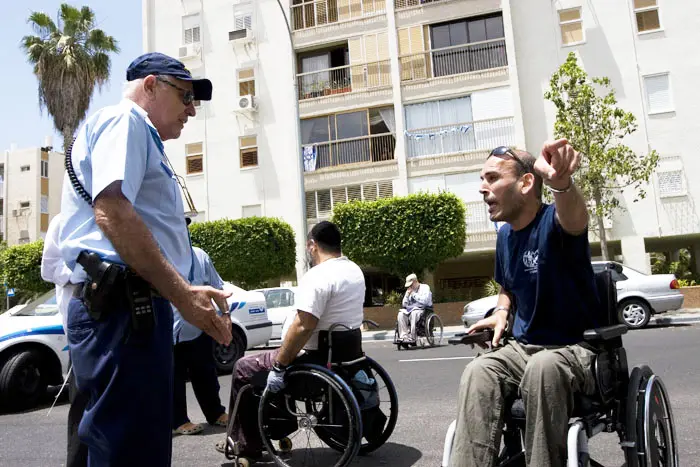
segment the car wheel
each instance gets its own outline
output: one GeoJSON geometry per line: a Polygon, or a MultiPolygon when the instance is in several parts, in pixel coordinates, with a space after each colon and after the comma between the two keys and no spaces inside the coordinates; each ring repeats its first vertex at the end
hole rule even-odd
{"type": "Polygon", "coordinates": [[[619,322],[626,325],[631,329],[639,329],[645,327],[648,323],[651,317],[651,311],[649,305],[643,301],[638,299],[630,299],[622,302],[618,308],[618,316],[619,322]]]}
{"type": "Polygon", "coordinates": [[[17,409],[24,409],[34,406],[41,396],[45,394],[48,385],[45,370],[44,361],[40,352],[32,349],[19,351],[8,358],[0,371],[0,398],[8,408],[17,409]]]}
{"type": "Polygon", "coordinates": [[[219,373],[231,373],[236,362],[239,359],[245,354],[245,337],[234,327],[232,334],[232,340],[229,346],[224,346],[215,341],[213,343],[213,353],[216,367],[219,373]]]}

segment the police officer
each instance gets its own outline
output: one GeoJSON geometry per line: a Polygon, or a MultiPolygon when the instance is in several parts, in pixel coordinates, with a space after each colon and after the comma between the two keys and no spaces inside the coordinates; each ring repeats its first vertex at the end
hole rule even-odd
{"type": "MultiPolygon", "coordinates": [[[[205,428],[202,424],[190,422],[187,412],[186,379],[189,374],[193,392],[208,423],[215,426],[227,426],[228,420],[225,407],[221,403],[219,394],[220,387],[213,353],[212,338],[185,320],[175,308],[173,333],[174,349],[174,387],[173,410],[173,434],[192,435],[199,433],[205,428]]],[[[209,255],[203,249],[192,246],[195,257],[194,284],[207,285],[223,290],[224,282],[216,270],[209,255]]]]}
{"type": "Polygon", "coordinates": [[[89,117],[79,130],[73,145],[63,190],[59,244],[65,263],[72,271],[70,282],[77,285],[67,312],[67,334],[77,386],[90,397],[78,430],[80,438],[89,448],[89,466],[118,465],[170,466],[172,442],[171,430],[173,379],[172,334],[173,322],[172,303],[186,320],[206,332],[224,346],[231,342],[230,315],[219,316],[212,304],[213,299],[223,311],[229,294],[210,287],[190,285],[194,263],[180,190],[164,151],[163,141],[178,138],[188,118],[195,116],[194,100],[211,100],[212,86],[208,79],[194,79],[181,62],[160,53],[148,53],[137,58],[127,68],[124,98],[119,104],[101,109],[89,117]]]}

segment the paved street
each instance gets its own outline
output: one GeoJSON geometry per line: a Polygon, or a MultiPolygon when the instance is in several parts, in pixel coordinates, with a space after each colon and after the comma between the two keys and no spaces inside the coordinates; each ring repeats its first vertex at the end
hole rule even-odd
{"type": "MultiPolygon", "coordinates": [[[[414,350],[397,352],[388,342],[364,344],[367,353],[379,361],[391,375],[399,392],[400,410],[398,425],[389,443],[368,457],[356,460],[354,465],[371,466],[440,466],[445,431],[454,416],[457,385],[464,366],[476,352],[464,346],[457,347],[445,345],[439,348],[414,350]]],[[[700,448],[694,440],[700,439],[700,404],[697,393],[700,386],[700,326],[676,326],[664,328],[652,328],[628,334],[625,340],[630,366],[646,362],[664,379],[671,394],[679,439],[681,464],[685,466],[697,465],[700,448]]],[[[24,414],[0,414],[0,466],[59,466],[63,463],[67,406],[64,400],[47,417],[48,405],[24,414]]],[[[208,428],[204,433],[196,436],[174,438],[173,466],[218,466],[224,464],[224,459],[212,446],[222,437],[223,429],[208,428]]],[[[624,458],[616,445],[616,434],[602,434],[592,443],[592,455],[598,460],[609,466],[621,466],[624,458]]],[[[194,421],[204,421],[191,390],[189,394],[190,415],[194,421]]],[[[228,395],[229,377],[221,377],[222,395],[228,395]]]]}

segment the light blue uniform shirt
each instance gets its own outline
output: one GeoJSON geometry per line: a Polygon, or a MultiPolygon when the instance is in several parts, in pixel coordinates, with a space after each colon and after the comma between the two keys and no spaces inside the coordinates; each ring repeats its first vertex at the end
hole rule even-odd
{"type": "MultiPolygon", "coordinates": [[[[223,281],[216,270],[208,254],[198,247],[191,247],[195,257],[192,285],[207,285],[217,289],[222,290],[224,285],[223,281]]],[[[174,320],[173,333],[173,343],[192,341],[201,335],[202,331],[182,318],[179,312],[173,307],[174,320]]]]}
{"type": "MultiPolygon", "coordinates": [[[[130,100],[125,99],[117,105],[103,108],[92,115],[80,129],[72,149],[72,164],[78,179],[94,200],[103,190],[115,181],[122,181],[122,193],[132,204],[154,237],[163,255],[185,279],[189,278],[194,263],[179,185],[166,165],[162,140],[143,109],[130,100]]],[[[63,182],[61,212],[62,220],[59,238],[62,257],[72,272],[71,283],[80,283],[87,279],[84,270],[76,261],[80,251],[85,250],[97,253],[106,261],[124,264],[110,241],[96,224],[93,208],[77,194],[66,174],[63,182]]]]}

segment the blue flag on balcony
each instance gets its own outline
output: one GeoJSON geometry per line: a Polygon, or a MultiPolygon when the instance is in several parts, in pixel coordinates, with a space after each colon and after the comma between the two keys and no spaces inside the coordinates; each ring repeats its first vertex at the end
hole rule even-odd
{"type": "Polygon", "coordinates": [[[467,133],[471,129],[471,125],[461,125],[450,128],[446,128],[438,131],[425,133],[411,133],[405,130],[405,135],[410,138],[417,140],[421,140],[425,138],[432,140],[439,136],[445,136],[443,135],[459,132],[463,133],[467,133]]]}
{"type": "Polygon", "coordinates": [[[316,167],[317,155],[316,146],[303,146],[303,160],[304,168],[305,172],[310,172],[315,171],[316,167]]]}

